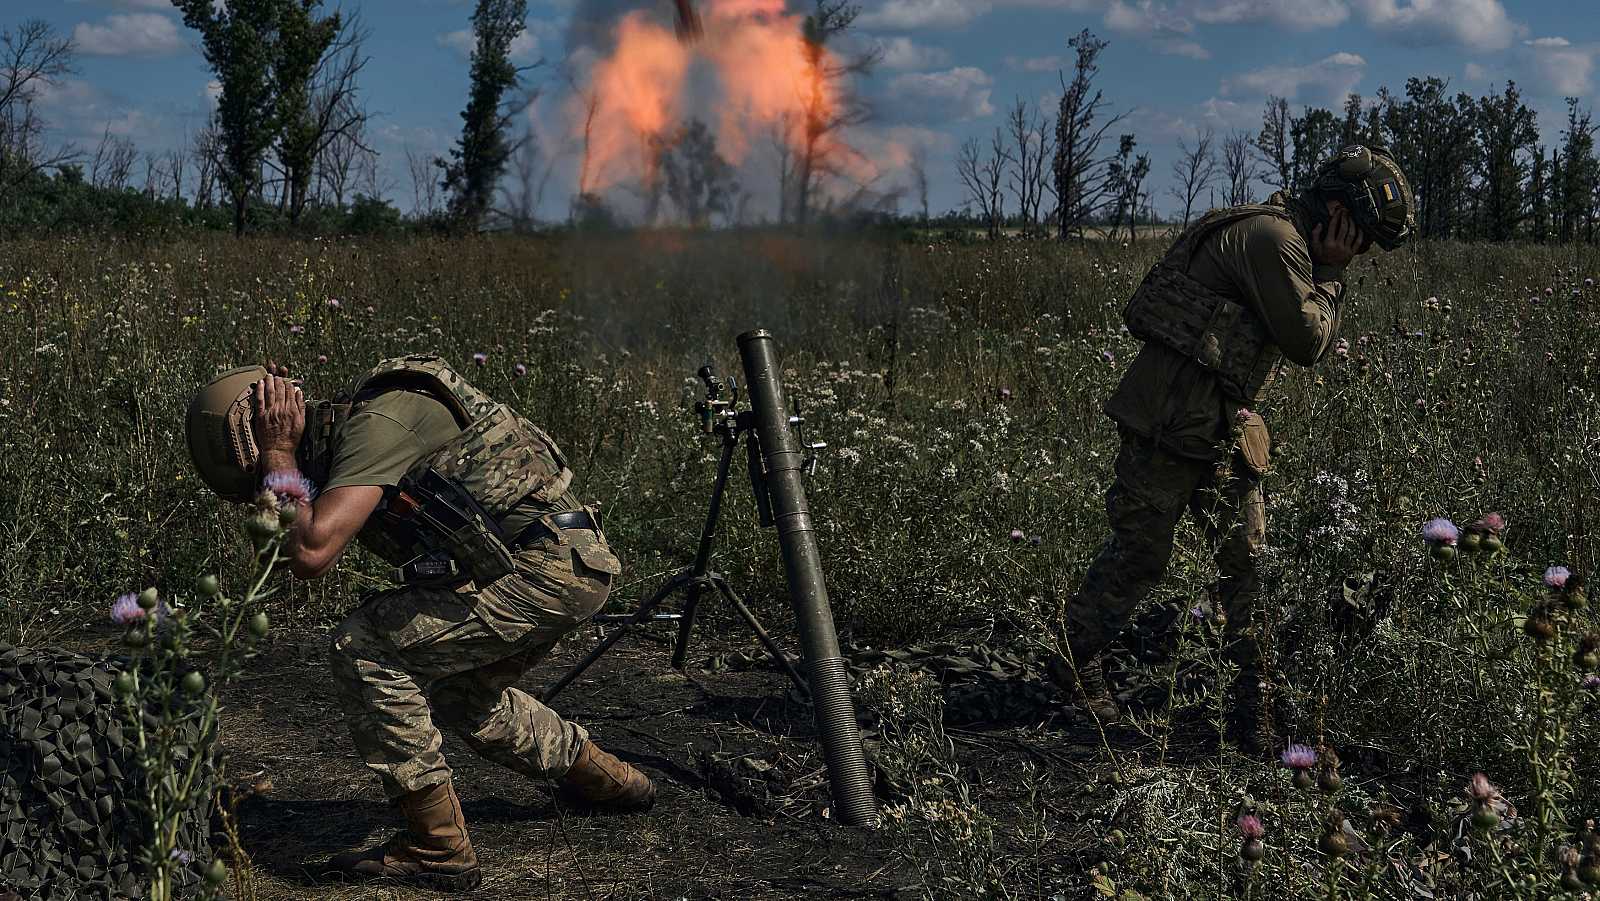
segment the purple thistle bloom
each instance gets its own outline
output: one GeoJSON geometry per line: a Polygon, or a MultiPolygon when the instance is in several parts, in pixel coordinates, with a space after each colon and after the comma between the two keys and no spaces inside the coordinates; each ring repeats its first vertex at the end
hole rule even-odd
{"type": "Polygon", "coordinates": [[[1316,764],[1316,753],[1314,749],[1306,745],[1292,743],[1280,756],[1282,763],[1287,767],[1298,770],[1308,770],[1316,764]]]}
{"type": "Polygon", "coordinates": [[[331,309],[338,310],[341,306],[341,302],[336,298],[330,298],[327,302],[327,306],[331,309]]]}
{"type": "Polygon", "coordinates": [[[1236,824],[1242,836],[1248,839],[1259,839],[1264,836],[1264,828],[1258,816],[1250,814],[1245,814],[1238,817],[1236,824]]]}
{"type": "Polygon", "coordinates": [[[1429,544],[1455,545],[1459,537],[1459,530],[1454,523],[1447,519],[1440,517],[1428,521],[1422,528],[1422,536],[1429,544]]]}
{"type": "Polygon", "coordinates": [[[138,597],[136,593],[126,593],[117,597],[110,609],[110,617],[115,624],[122,625],[129,625],[142,619],[146,616],[146,612],[138,603],[138,597]]]}
{"type": "Polygon", "coordinates": [[[1586,278],[1584,281],[1584,285],[1587,289],[1594,286],[1594,278],[1586,278]]]}
{"type": "Polygon", "coordinates": [[[273,493],[281,504],[303,505],[311,502],[316,493],[315,485],[299,472],[292,470],[280,470],[268,474],[263,481],[263,487],[273,493]]]}
{"type": "Polygon", "coordinates": [[[472,359],[473,363],[479,366],[485,365],[487,361],[487,355],[482,352],[477,352],[472,355],[472,359]]]}
{"type": "Polygon", "coordinates": [[[1592,674],[1586,676],[1582,683],[1583,687],[1591,691],[1600,691],[1600,675],[1592,674]]]}
{"type": "Polygon", "coordinates": [[[1547,287],[1544,292],[1546,296],[1553,296],[1554,291],[1552,287],[1547,287]]]}
{"type": "Polygon", "coordinates": [[[1020,529],[1014,529],[1010,531],[1009,536],[1012,541],[1020,542],[1026,539],[1026,534],[1020,529]]]}
{"type": "Polygon", "coordinates": [[[1562,566],[1551,566],[1544,572],[1543,579],[1545,585],[1553,589],[1563,589],[1571,575],[1570,569],[1562,566]]]}
{"type": "Polygon", "coordinates": [[[527,368],[523,363],[518,363],[513,366],[513,371],[516,376],[520,378],[527,374],[527,368]]]}
{"type": "Polygon", "coordinates": [[[1197,621],[1202,621],[1206,618],[1206,614],[1202,606],[1197,604],[1190,608],[1189,614],[1197,621]]]}
{"type": "Polygon", "coordinates": [[[289,332],[296,335],[304,333],[304,327],[298,324],[294,324],[289,327],[289,332]]]}
{"type": "Polygon", "coordinates": [[[1342,357],[1348,356],[1350,348],[1349,342],[1344,338],[1339,338],[1335,343],[1333,350],[1336,355],[1342,357]]]}
{"type": "Polygon", "coordinates": [[[1490,783],[1485,774],[1479,772],[1470,777],[1466,790],[1468,797],[1481,804],[1489,802],[1499,795],[1498,790],[1490,783]]]}
{"type": "Polygon", "coordinates": [[[190,851],[174,848],[168,858],[177,862],[182,865],[187,866],[193,862],[194,856],[190,851]]]}
{"type": "Polygon", "coordinates": [[[1483,529],[1497,535],[1501,533],[1506,528],[1506,523],[1502,514],[1498,512],[1491,512],[1486,514],[1480,519],[1479,524],[1483,529]]]}
{"type": "Polygon", "coordinates": [[[1103,361],[1109,364],[1115,362],[1115,355],[1109,350],[1102,350],[1100,356],[1103,361]]]}

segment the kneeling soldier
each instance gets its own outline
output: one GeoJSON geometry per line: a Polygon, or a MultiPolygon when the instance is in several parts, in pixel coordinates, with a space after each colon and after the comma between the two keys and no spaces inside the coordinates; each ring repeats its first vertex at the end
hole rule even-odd
{"type": "Polygon", "coordinates": [[[1297,196],[1273,195],[1266,203],[1213,211],[1185,230],[1136,291],[1123,314],[1129,331],[1145,344],[1104,408],[1120,429],[1121,445],[1106,502],[1112,532],[1066,609],[1061,643],[1067,658],[1052,661],[1051,675],[1077,702],[1101,720],[1117,719],[1119,712],[1105,684],[1100,657],[1167,569],[1178,519],[1189,509],[1206,528],[1221,576],[1213,595],[1225,618],[1225,654],[1239,667],[1227,730],[1247,751],[1264,745],[1261,681],[1263,677],[1256,562],[1267,528],[1260,480],[1267,468],[1269,439],[1264,421],[1251,409],[1261,402],[1284,358],[1303,367],[1317,363],[1335,343],[1344,297],[1343,270],[1374,242],[1389,251],[1406,241],[1413,228],[1412,194],[1405,176],[1390,154],[1378,145],[1351,145],[1321,167],[1313,183],[1297,196]]]}
{"type": "Polygon", "coordinates": [[[189,450],[203,480],[227,500],[247,503],[264,487],[302,500],[284,549],[294,576],[310,580],[326,573],[354,537],[395,566],[396,588],[371,595],[335,629],[330,648],[333,677],[356,748],[405,817],[406,829],[375,849],[338,855],[327,864],[331,873],[354,878],[387,878],[451,889],[472,889],[482,881],[435,723],[451,729],[479,754],[531,779],[557,781],[560,800],[580,808],[620,812],[649,809],[656,787],[644,774],[594,745],[585,731],[513,685],[561,639],[600,609],[620,569],[594,514],[568,490],[573,475],[556,445],[542,430],[469,384],[435,356],[411,356],[382,362],[331,401],[307,402],[295,383],[258,365],[224,372],[199,392],[188,410],[189,450]]]}

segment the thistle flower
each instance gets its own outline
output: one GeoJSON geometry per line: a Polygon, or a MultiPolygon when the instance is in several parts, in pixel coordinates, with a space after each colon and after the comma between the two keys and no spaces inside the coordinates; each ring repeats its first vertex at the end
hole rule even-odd
{"type": "Polygon", "coordinates": [[[518,363],[513,366],[513,371],[516,377],[520,378],[527,374],[527,368],[523,363],[518,363]]]}
{"type": "Polygon", "coordinates": [[[1009,534],[1010,539],[1015,542],[1020,542],[1026,539],[1025,533],[1020,529],[1012,529],[1009,534]]]}
{"type": "Polygon", "coordinates": [[[477,352],[472,355],[472,362],[479,366],[484,366],[487,361],[487,355],[482,352],[477,352]]]}
{"type": "Polygon", "coordinates": [[[298,324],[294,324],[289,327],[289,333],[296,335],[302,334],[304,331],[304,327],[298,324]]]}
{"type": "Polygon", "coordinates": [[[1115,362],[1115,355],[1109,350],[1102,350],[1100,354],[1102,361],[1108,364],[1111,364],[1115,362]]]}
{"type": "Polygon", "coordinates": [[[322,365],[327,364],[328,360],[327,355],[319,354],[316,360],[317,364],[322,365]]]}
{"type": "Polygon", "coordinates": [[[1544,292],[1546,297],[1549,297],[1553,296],[1554,292],[1552,287],[1546,287],[1544,292]]]}
{"type": "Polygon", "coordinates": [[[1590,674],[1583,679],[1582,684],[1585,689],[1592,691],[1600,691],[1600,675],[1590,674]]]}
{"type": "Polygon", "coordinates": [[[1242,427],[1249,423],[1254,414],[1249,408],[1241,407],[1235,415],[1235,422],[1238,426],[1242,427]]]}
{"type": "Polygon", "coordinates": [[[1498,791],[1489,781],[1484,773],[1480,772],[1474,774],[1469,780],[1466,789],[1466,793],[1470,799],[1479,804],[1487,804],[1499,795],[1498,791]]]}
{"type": "Polygon", "coordinates": [[[1292,743],[1281,753],[1280,758],[1283,764],[1288,768],[1300,771],[1308,770],[1315,765],[1317,757],[1314,749],[1307,745],[1292,743]]]}
{"type": "Polygon", "coordinates": [[[1335,343],[1333,349],[1336,356],[1345,357],[1349,356],[1350,345],[1347,339],[1343,338],[1339,338],[1335,343]]]}
{"type": "Polygon", "coordinates": [[[1498,535],[1502,533],[1506,526],[1506,522],[1502,514],[1498,512],[1490,512],[1482,516],[1475,525],[1481,530],[1493,534],[1498,535]]]}
{"type": "Polygon", "coordinates": [[[1238,817],[1236,824],[1239,831],[1245,839],[1261,839],[1264,835],[1264,828],[1258,816],[1251,814],[1245,814],[1238,817]]]}
{"type": "Polygon", "coordinates": [[[1571,575],[1570,570],[1563,566],[1552,566],[1547,569],[1543,576],[1544,583],[1547,587],[1558,590],[1565,588],[1571,575]]]}
{"type": "Polygon", "coordinates": [[[1460,532],[1456,525],[1447,518],[1437,517],[1424,524],[1421,531],[1423,539],[1431,545],[1455,545],[1459,537],[1460,532]]]}
{"type": "Polygon", "coordinates": [[[298,505],[309,504],[315,496],[316,490],[312,482],[297,471],[287,470],[280,470],[268,474],[263,481],[263,488],[272,493],[280,505],[298,505]]]}
{"type": "Polygon", "coordinates": [[[336,310],[341,308],[341,302],[336,298],[330,298],[327,302],[328,308],[336,310]]]}
{"type": "Polygon", "coordinates": [[[126,593],[117,597],[110,608],[110,617],[115,624],[122,625],[128,625],[143,619],[146,615],[146,611],[138,604],[138,597],[136,593],[126,593]]]}

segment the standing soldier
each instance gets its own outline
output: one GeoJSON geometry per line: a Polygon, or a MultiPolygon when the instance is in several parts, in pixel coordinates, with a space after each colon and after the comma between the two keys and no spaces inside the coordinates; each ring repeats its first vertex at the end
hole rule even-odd
{"type": "Polygon", "coordinates": [[[1353,144],[1321,167],[1309,188],[1292,197],[1277,192],[1266,202],[1213,211],[1183,232],[1134,293],[1123,314],[1129,331],[1145,344],[1104,409],[1117,422],[1121,445],[1106,502],[1112,532],[1066,607],[1060,644],[1066,655],[1050,665],[1051,677],[1081,706],[1101,721],[1115,721],[1120,713],[1106,686],[1101,656],[1167,569],[1176,527],[1186,508],[1204,525],[1220,574],[1213,598],[1225,618],[1225,655],[1239,667],[1226,731],[1246,750],[1257,754],[1265,745],[1256,560],[1265,538],[1265,509],[1260,480],[1268,468],[1269,435],[1255,410],[1283,359],[1308,368],[1324,357],[1336,338],[1344,297],[1343,272],[1350,261],[1376,243],[1387,251],[1400,246],[1415,228],[1409,181],[1385,147],[1353,144]]]}
{"type": "Polygon", "coordinates": [[[357,750],[403,814],[407,828],[374,849],[337,855],[328,864],[329,873],[348,878],[384,878],[456,890],[476,888],[481,879],[435,722],[455,731],[477,753],[531,779],[557,781],[559,799],[578,808],[618,812],[646,810],[654,803],[655,787],[644,774],[594,745],[586,732],[513,685],[561,639],[600,609],[620,569],[592,509],[581,505],[568,488],[574,474],[545,432],[467,383],[436,356],[410,356],[382,362],[332,401],[308,402],[282,371],[249,366],[223,373],[197,393],[188,411],[189,450],[202,479],[227,500],[245,503],[264,490],[298,505],[284,551],[295,577],[312,580],[327,572],[354,537],[392,564],[399,587],[373,594],[338,626],[329,645],[334,681],[357,750]]]}

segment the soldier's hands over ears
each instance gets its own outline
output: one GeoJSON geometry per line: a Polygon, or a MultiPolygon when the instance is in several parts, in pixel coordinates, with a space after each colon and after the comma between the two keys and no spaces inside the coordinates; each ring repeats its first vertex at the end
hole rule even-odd
{"type": "Polygon", "coordinates": [[[1325,229],[1320,223],[1314,227],[1310,249],[1314,262],[1343,269],[1362,249],[1364,242],[1360,229],[1353,221],[1348,211],[1341,207],[1330,218],[1325,229]]]}
{"type": "Polygon", "coordinates": [[[252,424],[255,440],[264,457],[270,454],[287,454],[291,459],[297,448],[305,426],[305,404],[302,389],[281,375],[269,375],[252,385],[254,412],[252,424]]]}

